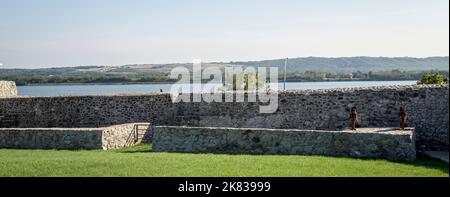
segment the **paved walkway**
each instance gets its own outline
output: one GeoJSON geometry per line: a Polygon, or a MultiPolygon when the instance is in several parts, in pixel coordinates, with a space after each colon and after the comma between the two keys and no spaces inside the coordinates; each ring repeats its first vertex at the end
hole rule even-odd
{"type": "Polygon", "coordinates": [[[445,151],[425,151],[425,154],[433,158],[439,159],[448,163],[449,163],[449,152],[445,151]]]}

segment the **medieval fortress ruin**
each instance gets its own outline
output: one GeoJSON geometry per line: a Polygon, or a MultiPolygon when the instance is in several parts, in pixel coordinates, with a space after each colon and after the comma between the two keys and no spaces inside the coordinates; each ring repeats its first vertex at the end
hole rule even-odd
{"type": "Polygon", "coordinates": [[[172,102],[171,96],[167,93],[140,94],[39,97],[18,96],[14,82],[0,81],[0,148],[111,149],[118,148],[141,142],[153,143],[153,151],[178,152],[248,153],[255,154],[301,154],[385,158],[395,160],[415,160],[416,151],[425,150],[448,150],[449,110],[449,85],[419,85],[311,90],[278,91],[278,109],[273,113],[259,113],[260,102],[172,102]],[[357,107],[362,128],[355,131],[348,130],[350,125],[349,116],[352,107],[357,107]],[[400,106],[404,107],[408,116],[407,125],[410,129],[405,131],[397,130],[399,123],[398,111],[400,106]]]}

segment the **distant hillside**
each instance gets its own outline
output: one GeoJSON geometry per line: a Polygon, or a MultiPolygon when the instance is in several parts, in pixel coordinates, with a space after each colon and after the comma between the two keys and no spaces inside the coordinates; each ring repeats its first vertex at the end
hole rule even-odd
{"type": "MultiPolygon", "coordinates": [[[[336,73],[347,72],[354,72],[358,71],[362,72],[395,70],[406,71],[425,71],[434,70],[449,71],[449,57],[437,57],[421,58],[401,57],[397,58],[377,57],[347,57],[333,58],[311,57],[307,57],[305,58],[294,58],[288,60],[287,70],[290,72],[296,72],[315,71],[336,73]]],[[[280,59],[276,60],[253,61],[245,62],[233,62],[231,64],[253,66],[277,66],[281,69],[284,69],[284,59],[280,59]]]]}
{"type": "MultiPolygon", "coordinates": [[[[428,71],[432,70],[449,71],[449,56],[446,57],[434,57],[422,58],[400,57],[396,58],[378,57],[346,57],[332,58],[316,57],[294,58],[288,60],[287,68],[288,72],[297,72],[314,71],[334,73],[351,72],[389,71],[393,70],[408,71],[428,71]]],[[[51,68],[29,69],[1,69],[0,76],[17,74],[34,75],[39,75],[43,74],[50,75],[69,75],[73,74],[77,75],[85,73],[93,74],[94,73],[125,73],[125,74],[149,72],[170,72],[172,68],[179,66],[184,66],[188,68],[192,68],[192,63],[181,63],[177,64],[142,64],[126,65],[114,67],[102,66],[88,66],[66,67],[51,68]]],[[[283,71],[285,59],[277,59],[275,60],[251,61],[234,62],[204,63],[202,68],[214,66],[220,67],[241,65],[242,66],[251,66],[278,67],[283,71]]]]}
{"type": "MultiPolygon", "coordinates": [[[[288,73],[287,78],[291,81],[314,81],[337,80],[349,80],[349,74],[353,75],[353,80],[418,80],[425,72],[432,71],[441,71],[444,75],[448,76],[449,66],[449,57],[443,57],[415,58],[403,57],[397,58],[375,57],[351,57],[333,58],[308,57],[304,58],[295,58],[289,59],[287,67],[288,73]]],[[[169,79],[168,74],[174,68],[178,66],[184,66],[190,69],[192,68],[192,63],[181,63],[179,64],[146,64],[115,66],[116,67],[104,66],[86,66],[32,69],[0,69],[0,80],[14,80],[18,85],[48,83],[150,83],[173,82],[177,80],[169,79]]],[[[276,60],[252,61],[245,62],[209,63],[202,63],[203,68],[214,66],[222,68],[229,66],[248,66],[279,67],[279,73],[282,74],[284,67],[284,59],[276,60]]]]}
{"type": "MultiPolygon", "coordinates": [[[[428,71],[432,70],[447,71],[449,70],[449,57],[434,57],[422,58],[400,57],[396,58],[380,57],[345,57],[335,58],[313,57],[307,57],[303,58],[293,58],[288,60],[287,68],[288,72],[297,72],[314,71],[334,73],[364,72],[400,70],[401,71],[428,71]]],[[[260,66],[267,67],[279,67],[280,71],[284,69],[284,59],[278,59],[274,60],[252,61],[245,61],[210,63],[203,64],[203,67],[216,66],[221,67],[237,65],[246,66],[252,66],[256,67],[260,66]]],[[[183,64],[158,64],[128,65],[120,67],[120,70],[126,70],[131,71],[135,70],[146,71],[151,71],[170,72],[171,69],[177,66],[184,66],[191,68],[193,64],[189,63],[183,64]]]]}

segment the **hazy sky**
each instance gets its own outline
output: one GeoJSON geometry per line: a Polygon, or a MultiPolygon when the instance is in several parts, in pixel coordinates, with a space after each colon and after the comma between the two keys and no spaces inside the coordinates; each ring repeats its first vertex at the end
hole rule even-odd
{"type": "Polygon", "coordinates": [[[99,65],[116,65],[142,63],[158,63],[189,62],[199,58],[206,61],[260,60],[288,57],[323,56],[413,56],[417,57],[436,56],[449,56],[449,0],[439,0],[297,0],[149,0],[0,0],[0,64],[3,68],[20,67],[24,68],[58,66],[99,65]]]}

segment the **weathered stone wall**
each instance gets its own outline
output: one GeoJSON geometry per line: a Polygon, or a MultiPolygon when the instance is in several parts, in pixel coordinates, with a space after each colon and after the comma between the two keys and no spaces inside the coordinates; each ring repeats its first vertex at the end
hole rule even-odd
{"type": "Polygon", "coordinates": [[[103,135],[102,139],[103,149],[107,150],[110,149],[114,149],[124,147],[128,144],[126,143],[132,143],[133,139],[132,133],[134,128],[134,124],[124,124],[120,125],[117,125],[106,128],[103,131],[103,135]]]}
{"type": "Polygon", "coordinates": [[[17,90],[15,82],[11,81],[0,81],[0,98],[5,97],[12,97],[17,96],[17,90]]]}
{"type": "Polygon", "coordinates": [[[115,126],[108,127],[103,130],[103,137],[102,139],[103,149],[107,150],[110,149],[115,149],[125,147],[128,145],[143,142],[149,142],[150,138],[150,128],[148,123],[130,123],[132,124],[113,125],[115,126]],[[134,141],[133,131],[136,124],[139,124],[139,132],[136,137],[137,141],[134,141]]]}
{"type": "Polygon", "coordinates": [[[98,128],[0,128],[0,148],[19,148],[42,149],[102,149],[107,150],[120,148],[142,142],[148,142],[149,138],[151,134],[149,124],[145,123],[136,123],[140,125],[140,134],[135,142],[132,134],[136,124],[129,124],[115,125],[110,127],[98,128]]]}
{"type": "Polygon", "coordinates": [[[390,86],[363,88],[352,88],[317,90],[304,90],[280,92],[278,110],[272,114],[259,114],[259,103],[176,103],[177,108],[174,124],[181,125],[208,127],[275,128],[298,129],[327,130],[341,130],[350,126],[349,114],[352,107],[356,107],[360,117],[361,127],[394,127],[399,126],[399,107],[404,105],[408,118],[408,126],[415,127],[417,136],[417,146],[430,150],[448,150],[449,144],[448,138],[449,124],[449,85],[410,85],[408,86],[390,86]]]}
{"type": "Polygon", "coordinates": [[[413,131],[403,131],[388,129],[362,129],[358,131],[319,131],[287,129],[262,129],[256,128],[250,129],[238,128],[184,127],[168,126],[155,126],[154,131],[153,152],[195,152],[218,153],[247,154],[291,154],[322,155],[352,157],[373,158],[383,158],[393,160],[405,160],[410,161],[414,160],[416,156],[413,131]]]}
{"type": "Polygon", "coordinates": [[[167,124],[172,121],[173,113],[173,106],[169,94],[148,94],[144,95],[112,95],[90,96],[69,96],[47,97],[26,97],[6,98],[0,99],[0,114],[13,115],[17,115],[19,119],[17,127],[43,128],[52,127],[77,128],[80,127],[103,127],[120,124],[140,122],[152,122],[158,119],[160,124],[167,124]]]}
{"type": "Polygon", "coordinates": [[[449,96],[449,85],[426,85],[422,86],[413,85],[409,86],[391,86],[363,88],[288,91],[279,93],[279,106],[277,112],[270,114],[259,114],[259,103],[172,103],[169,94],[118,95],[90,96],[40,97],[30,97],[0,98],[0,114],[17,115],[18,119],[17,127],[101,127],[119,124],[139,122],[150,122],[160,125],[186,125],[190,126],[272,128],[326,130],[341,130],[349,126],[349,114],[352,107],[356,107],[360,115],[362,127],[393,127],[399,125],[398,111],[400,106],[404,106],[408,115],[408,126],[415,127],[417,136],[417,146],[425,145],[427,150],[448,150],[449,110],[448,102],[449,96]]]}
{"type": "Polygon", "coordinates": [[[0,128],[0,148],[18,148],[41,149],[102,149],[102,134],[103,130],[100,128],[84,128],[82,129],[68,128],[0,128]]]}

